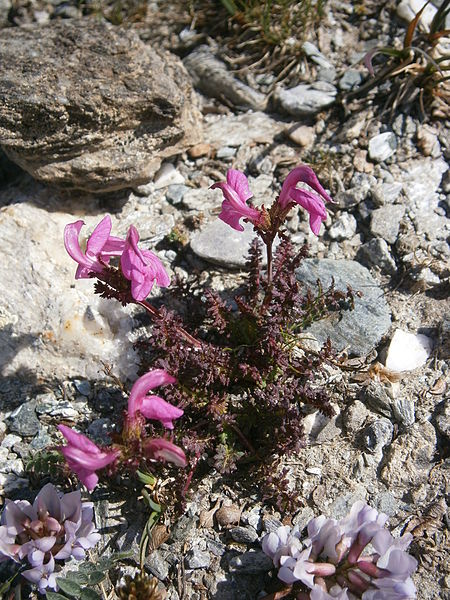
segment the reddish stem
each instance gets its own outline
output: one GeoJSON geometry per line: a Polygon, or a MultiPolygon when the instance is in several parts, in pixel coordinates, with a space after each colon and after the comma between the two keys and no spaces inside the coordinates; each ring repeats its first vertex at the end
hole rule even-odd
{"type": "MultiPolygon", "coordinates": [[[[196,348],[201,348],[203,347],[201,342],[190,334],[183,328],[177,325],[176,327],[177,332],[187,341],[196,348]]],[[[152,317],[157,319],[161,319],[160,311],[154,307],[146,301],[136,301],[136,303],[143,307],[152,317]]]]}

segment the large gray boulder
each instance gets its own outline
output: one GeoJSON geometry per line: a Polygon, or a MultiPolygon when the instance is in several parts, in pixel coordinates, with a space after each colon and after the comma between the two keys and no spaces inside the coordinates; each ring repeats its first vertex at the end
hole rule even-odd
{"type": "Polygon", "coordinates": [[[189,77],[180,61],[174,56],[144,44],[134,32],[112,27],[108,24],[91,20],[56,21],[40,26],[6,29],[0,32],[0,144],[8,157],[37,179],[63,188],[103,192],[139,185],[149,181],[160,165],[161,159],[179,153],[200,139],[200,117],[189,77]]]}

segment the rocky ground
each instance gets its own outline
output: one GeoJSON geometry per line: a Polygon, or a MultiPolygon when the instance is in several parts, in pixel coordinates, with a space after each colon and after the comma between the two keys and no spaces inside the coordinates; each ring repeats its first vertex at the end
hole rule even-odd
{"type": "MultiPolygon", "coordinates": [[[[214,472],[193,486],[186,512],[176,523],[166,522],[170,536],[148,556],[145,567],[167,587],[169,599],[258,599],[273,590],[272,562],[261,552],[260,538],[282,521],[305,525],[313,515],[344,516],[354,501],[361,498],[389,515],[391,530],[413,532],[412,552],[420,563],[414,578],[420,600],[450,598],[448,486],[449,474],[450,405],[448,394],[449,323],[448,319],[450,199],[448,115],[439,99],[429,106],[424,119],[416,95],[398,106],[382,106],[393,86],[370,90],[360,98],[345,96],[368,80],[361,59],[373,46],[399,44],[416,3],[351,4],[328,0],[320,24],[304,36],[295,65],[280,77],[275,63],[244,61],[236,63],[239,52],[230,34],[207,28],[207,12],[187,10],[183,3],[148,2],[130,5],[0,0],[0,65],[0,220],[2,301],[0,305],[0,497],[21,498],[34,493],[36,482],[26,465],[30,458],[60,441],[55,425],[63,420],[103,443],[124,397],[111,373],[128,388],[137,376],[139,360],[133,344],[145,331],[141,313],[93,296],[91,280],[73,282],[74,265],[61,246],[64,225],[81,217],[90,229],[106,212],[113,215],[113,233],[122,236],[133,223],[148,246],[155,248],[171,274],[197,272],[210,288],[232,291],[245,277],[244,262],[253,229],[237,235],[217,219],[221,193],[208,188],[232,167],[247,172],[256,204],[270,204],[289,170],[301,162],[311,164],[336,201],[318,238],[311,234],[305,214],[294,211],[287,227],[296,245],[309,244],[311,260],[302,267],[297,277],[313,286],[317,276],[364,292],[353,313],[346,313],[341,322],[323,321],[310,332],[320,343],[329,335],[342,360],[318,383],[330,389],[337,415],[331,421],[314,412],[307,416],[309,444],[297,457],[285,460],[292,486],[298,493],[298,507],[292,514],[282,514],[242,486],[238,476],[223,478],[214,472]],[[427,336],[427,357],[419,358],[410,340],[400,351],[401,368],[386,369],[386,349],[398,329],[427,336]]],[[[108,548],[136,550],[145,517],[144,508],[116,492],[112,499],[103,487],[92,494],[108,548]]]]}

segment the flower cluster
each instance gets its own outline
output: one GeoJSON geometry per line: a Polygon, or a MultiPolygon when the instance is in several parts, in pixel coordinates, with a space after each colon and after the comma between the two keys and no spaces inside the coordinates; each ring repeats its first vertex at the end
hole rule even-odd
{"type": "Polygon", "coordinates": [[[167,287],[170,283],[169,277],[157,256],[149,250],[142,250],[138,247],[139,235],[135,227],[131,225],[125,240],[110,235],[112,227],[111,219],[108,214],[100,221],[87,241],[85,253],[81,249],[79,241],[79,235],[84,222],[80,220],[65,226],[64,242],[67,252],[78,264],[75,279],[88,278],[102,275],[113,257],[120,257],[121,272],[126,279],[131,282],[131,296],[136,301],[143,301],[149,294],[155,282],[161,287],[167,287]]]}
{"type": "Polygon", "coordinates": [[[384,514],[379,513],[362,501],[357,501],[353,506],[348,516],[339,521],[320,516],[311,520],[307,527],[308,537],[301,542],[299,531],[288,526],[281,527],[264,538],[262,544],[263,550],[273,561],[275,566],[279,568],[278,577],[287,584],[300,582],[312,591],[300,594],[298,598],[317,600],[337,599],[342,600],[409,600],[415,598],[415,589],[411,576],[417,565],[417,561],[406,552],[412,538],[411,533],[395,539],[384,527],[388,517],[384,514]]]}
{"type": "Polygon", "coordinates": [[[183,450],[164,437],[147,437],[145,429],[145,419],[158,420],[167,429],[173,429],[173,420],[182,416],[183,410],[172,405],[156,395],[147,395],[150,390],[157,386],[174,383],[175,379],[162,369],[156,369],[139,378],[133,386],[129,396],[128,407],[122,431],[121,439],[109,449],[101,449],[85,436],[64,425],[58,425],[59,429],[69,444],[60,448],[70,469],[75,473],[88,490],[92,490],[98,483],[98,476],[96,472],[108,466],[115,468],[123,464],[137,468],[142,461],[168,461],[180,467],[186,466],[186,458],[183,450]]]}
{"type": "Polygon", "coordinates": [[[93,503],[81,502],[81,493],[77,491],[61,495],[50,482],[42,488],[32,505],[26,500],[11,501],[7,498],[0,522],[0,561],[11,559],[18,563],[26,559],[31,567],[23,571],[22,575],[31,582],[37,584],[39,592],[44,593],[47,588],[57,589],[55,575],[56,561],[63,561],[72,557],[77,560],[83,559],[87,550],[94,547],[101,538],[93,522],[93,503]]]}
{"type": "MultiPolygon", "coordinates": [[[[327,215],[324,201],[333,202],[330,197],[321,185],[312,169],[305,165],[301,165],[291,171],[283,184],[279,198],[275,206],[279,210],[271,212],[281,212],[284,219],[291,208],[296,204],[302,206],[310,214],[310,227],[314,234],[318,235],[322,221],[326,221],[327,215]],[[316,194],[306,189],[299,189],[295,186],[299,183],[303,183],[309,186],[316,194]]],[[[212,189],[220,188],[224,197],[222,208],[219,218],[236,230],[243,231],[243,227],[240,223],[240,218],[244,218],[253,223],[257,231],[265,231],[273,226],[271,215],[264,208],[260,210],[248,205],[248,201],[253,195],[249,188],[248,180],[243,173],[237,170],[231,169],[227,173],[227,181],[217,183],[211,186],[212,189]]]]}

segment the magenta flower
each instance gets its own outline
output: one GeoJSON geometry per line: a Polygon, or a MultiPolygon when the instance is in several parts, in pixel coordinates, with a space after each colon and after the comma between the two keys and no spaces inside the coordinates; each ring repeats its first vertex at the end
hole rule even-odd
{"type": "Polygon", "coordinates": [[[47,588],[58,589],[54,573],[56,566],[55,560],[65,560],[71,557],[77,560],[84,559],[86,549],[94,547],[100,538],[94,525],[92,503],[82,503],[80,491],[61,495],[52,484],[47,484],[41,489],[32,506],[28,501],[14,501],[6,500],[1,519],[0,534],[0,560],[13,559],[16,563],[26,560],[32,568],[21,572],[25,578],[38,586],[38,590],[43,594],[47,588]]]}
{"type": "Polygon", "coordinates": [[[146,455],[151,459],[161,461],[168,461],[180,467],[185,467],[187,463],[186,457],[182,449],[171,442],[163,438],[155,438],[146,443],[145,448],[146,455]]]}
{"type": "Polygon", "coordinates": [[[60,447],[60,451],[64,456],[70,469],[75,472],[82,483],[91,491],[98,484],[98,478],[96,471],[105,467],[116,460],[120,454],[120,450],[102,450],[94,443],[85,436],[64,425],[58,425],[58,428],[64,436],[68,442],[67,446],[60,447]]]}
{"type": "Polygon", "coordinates": [[[77,279],[90,277],[92,273],[99,273],[103,271],[105,264],[109,263],[111,257],[121,255],[125,246],[125,241],[110,235],[112,225],[110,216],[106,215],[95,228],[87,242],[85,254],[81,249],[79,242],[79,235],[84,222],[81,220],[66,225],[64,232],[64,244],[67,252],[78,264],[78,266],[75,277],[77,279]]]}
{"type": "Polygon", "coordinates": [[[321,185],[314,172],[311,168],[305,165],[301,165],[290,172],[283,184],[281,192],[278,201],[284,210],[291,202],[296,203],[306,209],[310,215],[310,227],[314,234],[318,235],[320,230],[321,222],[326,220],[327,216],[325,205],[321,197],[326,201],[331,202],[333,201],[321,185]],[[319,196],[305,189],[297,189],[296,186],[300,182],[305,183],[316,192],[319,196]]]}
{"type": "Polygon", "coordinates": [[[174,429],[173,420],[182,416],[184,411],[172,405],[156,395],[146,395],[148,391],[158,386],[170,384],[176,382],[175,378],[162,369],[156,369],[138,378],[132,388],[129,396],[128,405],[128,417],[129,421],[133,421],[136,417],[138,411],[145,417],[149,419],[158,420],[168,429],[174,429]]]}
{"type": "Polygon", "coordinates": [[[259,222],[261,215],[260,211],[252,207],[247,205],[247,202],[253,195],[249,188],[249,184],[245,175],[241,172],[234,169],[227,170],[227,182],[219,182],[212,185],[210,189],[220,188],[224,197],[222,208],[219,218],[237,231],[243,231],[244,229],[239,220],[243,217],[248,219],[255,224],[259,222]]]}
{"type": "Polygon", "coordinates": [[[140,250],[138,247],[139,235],[135,227],[131,225],[128,232],[123,252],[121,258],[121,268],[124,275],[131,283],[131,294],[136,301],[143,301],[149,294],[155,281],[161,287],[167,287],[170,283],[170,278],[156,255],[150,251],[146,250],[140,250]]]}

